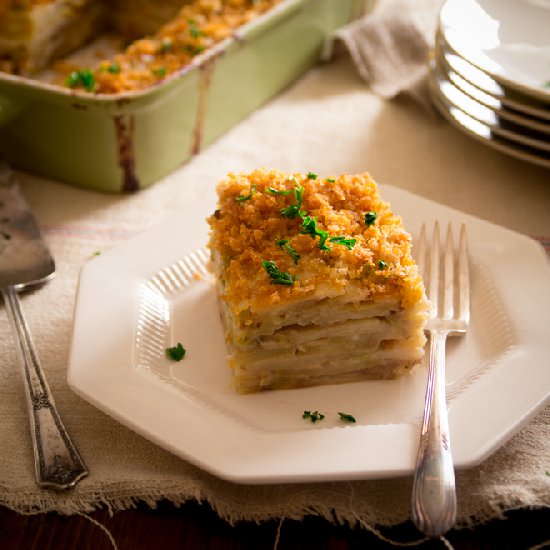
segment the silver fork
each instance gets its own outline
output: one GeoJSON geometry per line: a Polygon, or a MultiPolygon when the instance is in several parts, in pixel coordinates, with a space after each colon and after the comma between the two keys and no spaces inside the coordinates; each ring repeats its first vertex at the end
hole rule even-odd
{"type": "Polygon", "coordinates": [[[452,459],[445,391],[445,346],[447,336],[465,334],[469,323],[470,299],[468,257],[465,224],[461,226],[458,248],[455,253],[451,224],[449,224],[444,248],[441,253],[439,222],[435,222],[431,244],[428,248],[425,225],[422,226],[417,246],[417,263],[425,282],[427,294],[432,306],[431,317],[426,326],[430,344],[428,377],[423,418],[412,492],[412,519],[419,530],[431,537],[440,537],[454,525],[456,518],[456,497],[454,467],[452,459]]]}

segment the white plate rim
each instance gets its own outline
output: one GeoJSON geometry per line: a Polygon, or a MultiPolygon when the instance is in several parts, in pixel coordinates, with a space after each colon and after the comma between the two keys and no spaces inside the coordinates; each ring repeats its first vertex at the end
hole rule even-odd
{"type": "Polygon", "coordinates": [[[540,151],[541,157],[548,154],[548,162],[550,162],[550,135],[548,141],[544,135],[544,140],[529,135],[530,132],[534,132],[535,130],[523,126],[521,122],[510,121],[517,126],[517,131],[512,128],[501,126],[498,120],[501,116],[499,112],[492,108],[482,104],[462,90],[458,85],[453,82],[446,76],[441,74],[432,62],[428,75],[429,85],[433,94],[439,95],[440,99],[451,105],[482,124],[488,127],[493,132],[519,144],[533,149],[535,151],[540,151]],[[470,111],[460,100],[461,98],[478,104],[481,109],[484,109],[487,114],[491,113],[495,117],[494,121],[485,120],[482,115],[470,111]],[[451,87],[458,97],[453,99],[442,87],[451,87]]]}
{"type": "Polygon", "coordinates": [[[434,49],[434,56],[442,62],[446,68],[455,72],[471,85],[483,92],[495,98],[510,108],[545,121],[550,121],[550,107],[545,110],[544,105],[535,98],[525,95],[521,91],[504,86],[486,73],[456,52],[446,43],[445,39],[440,30],[437,31],[434,49]],[[489,79],[494,87],[493,90],[483,84],[474,76],[463,73],[449,61],[449,56],[454,56],[460,60],[467,68],[482,74],[484,79],[489,79]],[[513,97],[509,96],[513,93],[513,97]]]}
{"type": "MultiPolygon", "coordinates": [[[[440,11],[439,22],[439,27],[442,35],[449,48],[458,55],[466,60],[476,67],[492,77],[495,80],[506,86],[510,87],[544,102],[550,102],[550,90],[546,91],[543,87],[535,87],[507,76],[501,72],[494,70],[478,56],[468,54],[467,49],[462,48],[461,44],[449,37],[448,30],[452,30],[454,21],[450,18],[446,19],[446,10],[451,3],[458,0],[446,0],[440,11]]],[[[475,0],[479,4],[481,0],[475,0]]],[[[469,37],[471,40],[471,31],[469,37]]]]}
{"type": "Polygon", "coordinates": [[[498,98],[482,90],[473,84],[456,71],[448,66],[444,59],[437,55],[434,62],[431,63],[430,72],[438,81],[443,80],[452,85],[472,100],[477,102],[486,108],[491,110],[499,117],[524,127],[528,130],[534,130],[548,135],[548,139],[550,139],[550,118],[547,122],[537,117],[530,116],[527,113],[512,109],[498,98]]]}
{"type": "Polygon", "coordinates": [[[453,126],[481,143],[486,145],[500,152],[511,156],[526,162],[529,162],[546,168],[550,168],[550,161],[544,158],[534,149],[494,133],[490,127],[476,119],[469,114],[448,102],[434,86],[430,83],[429,87],[432,100],[436,108],[447,121],[453,126]],[[484,133],[493,137],[487,137],[473,130],[458,119],[452,112],[457,112],[472,121],[474,125],[484,129],[484,133]]]}

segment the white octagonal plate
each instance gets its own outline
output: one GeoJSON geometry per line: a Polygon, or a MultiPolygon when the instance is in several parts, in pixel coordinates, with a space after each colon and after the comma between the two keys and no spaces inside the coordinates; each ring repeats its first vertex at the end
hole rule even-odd
{"type": "MultiPolygon", "coordinates": [[[[215,206],[202,203],[90,261],[82,270],[76,305],[68,378],[71,388],[89,402],[143,436],[184,459],[220,477],[241,483],[261,483],[378,478],[409,474],[414,468],[427,370],[422,365],[398,381],[376,381],[239,395],[232,389],[214,288],[208,276],[200,273],[193,252],[204,247],[207,237],[205,214],[215,206]],[[164,349],[181,341],[188,353],[181,363],[167,360],[164,349]],[[305,409],[322,411],[327,418],[315,425],[301,418],[305,409]],[[346,412],[357,418],[357,424],[343,424],[336,413],[346,412]]],[[[466,222],[469,234],[472,272],[472,328],[465,337],[451,340],[448,347],[448,397],[453,453],[457,468],[474,466],[494,451],[548,402],[550,387],[548,316],[550,309],[550,265],[542,248],[531,239],[392,187],[381,186],[382,194],[402,216],[409,231],[415,235],[423,221],[466,222]]]]}
{"type": "Polygon", "coordinates": [[[442,7],[439,20],[441,32],[445,41],[458,55],[492,76],[495,80],[536,98],[550,106],[550,0],[446,0],[442,7]]]}

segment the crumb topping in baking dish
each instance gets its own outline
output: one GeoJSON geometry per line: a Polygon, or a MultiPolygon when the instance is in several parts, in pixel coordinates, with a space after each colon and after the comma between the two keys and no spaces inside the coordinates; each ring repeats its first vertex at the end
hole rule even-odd
{"type": "Polygon", "coordinates": [[[126,47],[124,52],[102,61],[93,69],[79,69],[68,74],[65,82],[70,87],[82,87],[95,93],[110,94],[146,88],[164,79],[172,73],[188,65],[198,55],[209,48],[227,38],[237,29],[273,7],[281,0],[197,0],[194,2],[183,6],[176,17],[164,25],[153,35],[136,40],[126,47]]]}
{"type": "Polygon", "coordinates": [[[93,91],[99,93],[114,93],[145,88],[163,79],[170,74],[189,64],[195,56],[231,35],[233,31],[263,13],[276,4],[280,0],[199,0],[183,7],[175,18],[160,28],[155,35],[137,40],[128,46],[124,53],[118,54],[112,59],[103,61],[94,69],[95,85],[93,91]]]}
{"type": "Polygon", "coordinates": [[[30,75],[49,67],[54,72],[53,83],[93,93],[110,94],[144,89],[162,81],[171,74],[189,65],[195,57],[232,35],[237,29],[274,7],[280,0],[174,0],[133,2],[121,0],[110,2],[94,0],[81,0],[75,3],[68,0],[0,0],[0,71],[30,75]],[[89,60],[85,63],[73,59],[72,53],[103,33],[108,33],[113,44],[124,44],[122,52],[110,54],[101,61],[89,60]],[[135,39],[135,29],[147,28],[147,35],[135,39]],[[152,21],[148,23],[140,20],[149,16],[152,21]],[[165,12],[171,15],[168,19],[165,12]]]}
{"type": "Polygon", "coordinates": [[[258,311],[275,305],[304,300],[317,294],[336,296],[348,292],[351,284],[364,296],[371,298],[397,298],[404,308],[423,300],[424,293],[422,281],[411,255],[411,238],[403,226],[401,219],[392,212],[390,205],[381,198],[377,185],[367,173],[324,178],[312,173],[285,173],[275,170],[256,170],[248,174],[230,174],[218,184],[219,207],[208,220],[211,227],[210,245],[214,258],[218,257],[222,267],[222,299],[230,303],[235,312],[249,309],[258,311]]]}

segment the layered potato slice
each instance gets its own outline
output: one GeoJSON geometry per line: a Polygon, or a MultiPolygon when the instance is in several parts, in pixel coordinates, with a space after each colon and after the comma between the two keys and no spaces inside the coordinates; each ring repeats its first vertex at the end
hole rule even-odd
{"type": "Polygon", "coordinates": [[[344,175],[334,178],[321,178],[314,174],[289,174],[274,170],[256,170],[248,174],[229,174],[217,187],[219,202],[217,209],[209,219],[212,269],[218,282],[221,313],[235,388],[242,393],[364,380],[396,378],[421,361],[425,339],[423,330],[427,317],[428,307],[421,278],[411,255],[411,238],[404,228],[401,220],[381,198],[376,184],[368,174],[344,175]]]}

